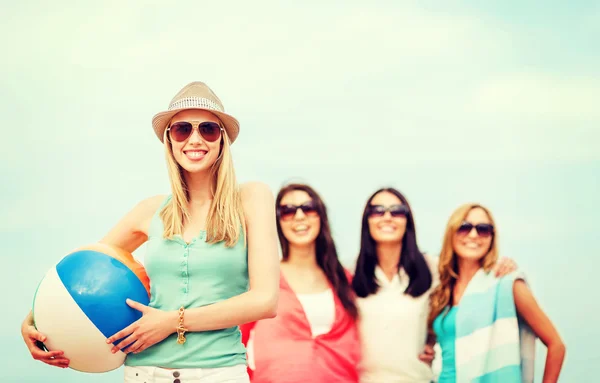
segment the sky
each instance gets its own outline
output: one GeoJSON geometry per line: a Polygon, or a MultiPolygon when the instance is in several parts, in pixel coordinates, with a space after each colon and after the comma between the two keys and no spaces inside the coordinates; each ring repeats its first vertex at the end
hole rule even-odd
{"type": "MultiPolygon", "coordinates": [[[[447,217],[462,203],[476,201],[490,207],[498,224],[500,255],[514,259],[527,274],[535,296],[566,342],[567,356],[560,381],[579,382],[600,374],[600,351],[593,340],[600,337],[592,318],[598,315],[595,271],[600,267],[597,223],[600,182],[600,7],[597,2],[490,1],[475,5],[465,1],[265,1],[261,2],[151,1],[46,2],[26,0],[2,4],[0,80],[0,112],[5,145],[0,154],[0,233],[5,261],[0,280],[6,307],[0,319],[0,343],[7,352],[0,362],[2,382],[81,382],[110,382],[122,380],[122,370],[94,375],[53,368],[32,360],[20,337],[20,323],[30,309],[35,288],[47,270],[75,247],[98,241],[128,210],[145,197],[170,192],[162,147],[151,129],[151,117],[165,108],[178,90],[191,81],[205,81],[223,101],[226,111],[239,118],[242,132],[232,148],[239,183],[256,180],[267,183],[275,193],[287,181],[301,181],[313,185],[325,199],[341,261],[351,269],[358,253],[361,212],[369,195],[382,186],[394,186],[406,195],[413,208],[420,248],[434,255],[439,251],[447,217]]],[[[546,348],[538,342],[537,381],[541,381],[546,348]]],[[[143,262],[144,245],[134,254],[143,262]]]]}

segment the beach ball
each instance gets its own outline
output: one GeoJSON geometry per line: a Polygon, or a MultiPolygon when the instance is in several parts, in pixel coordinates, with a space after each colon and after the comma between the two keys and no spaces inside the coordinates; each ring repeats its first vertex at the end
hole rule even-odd
{"type": "Polygon", "coordinates": [[[48,271],[39,284],[33,302],[33,315],[35,327],[46,337],[45,347],[50,350],[62,350],[70,362],[69,368],[84,372],[97,373],[110,371],[119,367],[124,363],[126,354],[120,351],[114,354],[110,353],[113,345],[106,343],[106,339],[141,318],[142,314],[126,304],[126,298],[148,305],[150,295],[149,280],[142,265],[135,260],[132,255],[122,249],[103,244],[94,244],[76,250],[67,255],[48,271]]]}

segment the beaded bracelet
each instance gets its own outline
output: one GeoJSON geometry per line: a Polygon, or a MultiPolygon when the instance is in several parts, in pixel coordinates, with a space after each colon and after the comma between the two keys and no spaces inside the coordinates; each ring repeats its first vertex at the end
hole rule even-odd
{"type": "Polygon", "coordinates": [[[179,324],[177,328],[176,329],[178,337],[177,338],[177,343],[180,344],[184,344],[186,340],[185,336],[185,332],[188,330],[183,326],[184,316],[184,311],[185,311],[183,306],[181,306],[179,310],[179,324]]]}

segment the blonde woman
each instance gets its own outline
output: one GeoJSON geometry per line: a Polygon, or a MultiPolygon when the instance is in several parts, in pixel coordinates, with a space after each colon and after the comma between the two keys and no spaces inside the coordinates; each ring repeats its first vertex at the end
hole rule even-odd
{"type": "MultiPolygon", "coordinates": [[[[172,100],[167,111],[156,114],[153,119],[154,132],[164,145],[171,187],[171,195],[152,197],[141,202],[123,217],[101,242],[132,252],[148,241],[145,267],[151,282],[151,300],[148,306],[128,300],[129,305],[144,314],[138,321],[107,339],[107,343],[114,344],[113,353],[120,349],[127,353],[124,382],[249,382],[246,366],[246,354],[238,325],[276,316],[279,287],[279,257],[273,195],[263,183],[250,183],[237,187],[230,147],[239,134],[239,122],[225,112],[222,103],[208,86],[200,82],[193,82],[184,87],[172,100]]],[[[67,367],[69,362],[60,351],[45,352],[36,346],[36,341],[44,341],[46,337],[35,330],[30,312],[23,324],[22,333],[33,357],[53,366],[67,367]]]]}
{"type": "Polygon", "coordinates": [[[429,319],[429,328],[436,336],[442,351],[442,369],[438,383],[485,382],[533,382],[533,360],[536,335],[548,347],[543,383],[557,382],[565,355],[565,347],[557,331],[550,320],[538,305],[524,279],[522,274],[515,272],[496,280],[490,272],[498,257],[497,232],[492,215],[486,207],[476,204],[468,204],[460,207],[452,215],[448,223],[439,262],[440,283],[431,296],[431,309],[429,319]]]}

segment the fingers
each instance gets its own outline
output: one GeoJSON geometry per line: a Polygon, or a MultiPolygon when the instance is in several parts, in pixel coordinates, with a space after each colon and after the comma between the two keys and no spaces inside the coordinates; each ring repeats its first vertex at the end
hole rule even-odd
{"type": "Polygon", "coordinates": [[[57,359],[64,358],[64,354],[63,351],[49,351],[40,350],[40,349],[36,347],[30,350],[33,358],[37,360],[52,359],[57,359]]]}
{"type": "Polygon", "coordinates": [[[21,331],[24,338],[27,342],[32,341],[45,342],[46,340],[46,336],[40,332],[32,325],[28,325],[28,326],[23,327],[21,331]]]}
{"type": "Polygon", "coordinates": [[[47,351],[41,348],[45,346],[43,344],[47,339],[45,335],[36,330],[34,326],[28,326],[24,331],[24,336],[25,342],[31,355],[34,360],[38,360],[49,365],[62,368],[66,368],[69,366],[70,360],[64,356],[64,352],[59,350],[51,351],[47,351]]]}
{"type": "MultiPolygon", "coordinates": [[[[28,337],[27,339],[26,337],[26,344],[31,354],[34,359],[40,359],[44,358],[47,354],[51,353],[47,352],[39,347],[37,343],[38,341],[33,338],[28,337]]],[[[62,351],[53,351],[53,352],[52,356],[57,356],[62,355],[62,351]]]]}
{"type": "Polygon", "coordinates": [[[509,274],[517,269],[517,265],[516,264],[512,259],[508,258],[502,258],[493,266],[494,273],[496,277],[500,277],[509,274]]]}
{"type": "Polygon", "coordinates": [[[517,264],[512,260],[508,260],[508,261],[506,264],[507,271],[505,272],[508,274],[516,270],[517,270],[517,264]]]}
{"type": "Polygon", "coordinates": [[[429,365],[431,365],[434,359],[434,357],[433,355],[425,354],[420,354],[419,356],[419,360],[429,365]]]}
{"type": "Polygon", "coordinates": [[[53,359],[41,360],[43,362],[49,365],[62,368],[65,368],[69,367],[69,360],[65,358],[61,358],[57,359],[53,359]]]}
{"type": "Polygon", "coordinates": [[[506,265],[507,264],[503,264],[499,266],[496,272],[496,276],[498,277],[503,276],[507,274],[509,269],[506,265]]]}
{"type": "Polygon", "coordinates": [[[431,365],[433,361],[435,358],[435,351],[433,347],[433,346],[427,344],[424,348],[422,353],[418,356],[419,360],[429,365],[431,365]]]}
{"type": "Polygon", "coordinates": [[[128,347],[130,347],[133,343],[137,341],[137,338],[132,334],[119,342],[119,343],[115,344],[113,348],[111,350],[112,353],[116,353],[120,350],[125,352],[124,350],[128,347]]]}
{"type": "Polygon", "coordinates": [[[501,262],[502,261],[498,262],[493,266],[494,275],[497,277],[500,276],[501,262]]]}
{"type": "Polygon", "coordinates": [[[38,360],[52,366],[60,367],[65,368],[69,366],[70,360],[64,356],[63,351],[49,351],[49,352],[41,350],[35,346],[29,349],[34,360],[38,360]]]}
{"type": "Polygon", "coordinates": [[[138,302],[134,301],[130,299],[126,299],[126,303],[131,307],[141,312],[141,313],[145,313],[146,309],[147,306],[144,305],[138,302]]]}
{"type": "Polygon", "coordinates": [[[495,270],[495,276],[498,277],[502,276],[505,274],[505,270],[506,268],[504,262],[501,261],[496,264],[494,268],[495,270]]]}
{"type": "Polygon", "coordinates": [[[45,342],[47,337],[38,331],[32,326],[29,332],[28,336],[40,342],[45,342]]]}
{"type": "Polygon", "coordinates": [[[134,323],[124,329],[113,335],[106,340],[106,343],[109,344],[113,343],[118,340],[129,336],[134,332],[135,326],[137,326],[136,322],[134,322],[134,323]]]}
{"type": "Polygon", "coordinates": [[[123,352],[128,353],[136,353],[141,351],[146,348],[143,343],[141,339],[136,340],[136,341],[126,348],[122,350],[123,352]]]}

